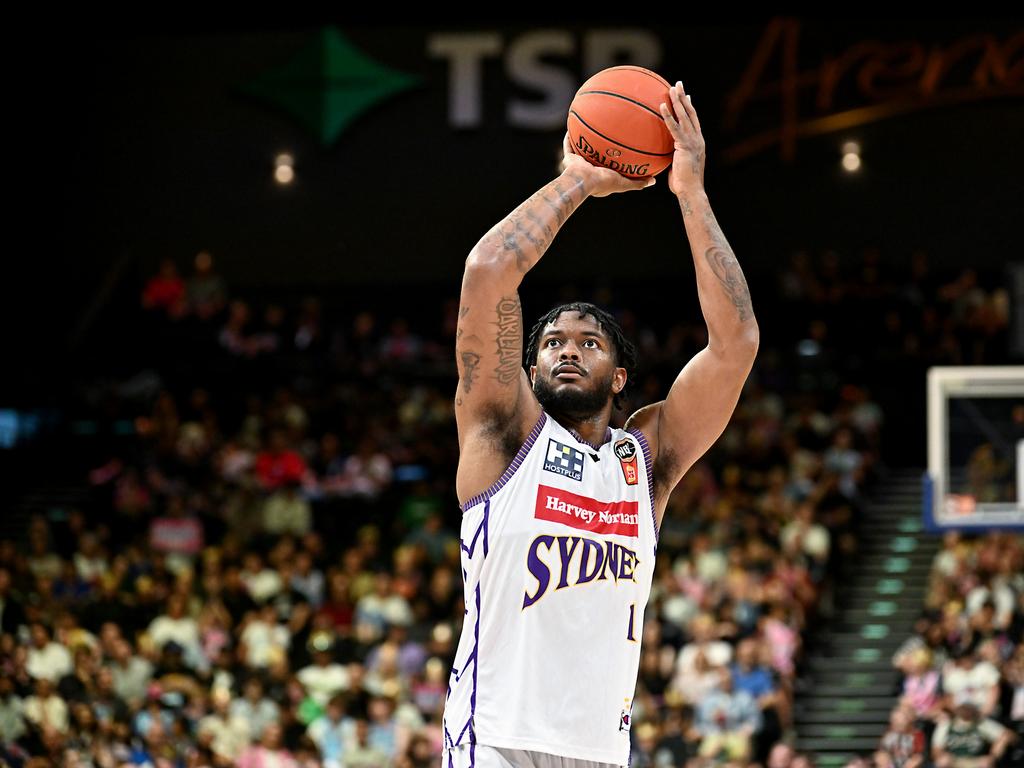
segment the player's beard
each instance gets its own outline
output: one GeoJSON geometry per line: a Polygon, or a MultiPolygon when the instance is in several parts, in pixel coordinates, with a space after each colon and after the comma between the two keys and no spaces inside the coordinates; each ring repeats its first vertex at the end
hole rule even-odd
{"type": "MultiPolygon", "coordinates": [[[[570,416],[581,419],[590,417],[604,409],[612,393],[614,372],[610,372],[604,380],[598,380],[593,388],[573,387],[563,387],[557,390],[552,387],[548,379],[537,376],[534,383],[534,392],[543,409],[549,413],[570,416]]],[[[575,380],[581,382],[587,381],[587,377],[575,380]]]]}

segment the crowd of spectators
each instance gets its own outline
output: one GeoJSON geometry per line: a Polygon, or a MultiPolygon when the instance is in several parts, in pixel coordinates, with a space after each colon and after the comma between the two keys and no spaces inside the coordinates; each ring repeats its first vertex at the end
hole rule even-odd
{"type": "Polygon", "coordinates": [[[971,538],[949,531],[932,564],[925,609],[915,625],[915,633],[902,644],[892,659],[900,675],[900,696],[891,716],[891,724],[873,760],[881,768],[910,768],[931,763],[942,768],[1024,764],[1024,590],[1024,536],[995,532],[971,538]]]}
{"type": "MultiPolygon", "coordinates": [[[[79,384],[80,403],[104,423],[129,420],[132,434],[99,439],[88,477],[90,501],[64,515],[40,514],[0,546],[0,756],[12,765],[152,766],[435,766],[441,757],[441,717],[463,613],[454,471],[458,459],[453,412],[456,299],[440,299],[417,321],[373,307],[326,311],[328,297],[306,297],[293,306],[272,297],[261,306],[230,292],[208,252],[201,252],[187,281],[168,260],[143,288],[141,307],[123,321],[145,330],[146,345],[123,350],[117,376],[79,384]]],[[[1000,299],[962,276],[948,283],[933,279],[918,255],[905,285],[891,279],[871,251],[860,269],[840,277],[834,253],[815,265],[799,254],[781,275],[782,300],[802,309],[764,322],[771,330],[730,425],[711,451],[686,474],[672,497],[662,525],[633,711],[631,762],[635,767],[722,763],[800,768],[814,759],[792,751],[793,702],[805,630],[816,613],[830,611],[832,581],[857,548],[858,500],[878,464],[883,410],[841,355],[847,334],[864,333],[863,325],[837,319],[852,306],[896,306],[880,316],[907,333],[884,336],[904,354],[958,353],[966,363],[999,333],[1000,299]]],[[[600,286],[592,298],[618,315],[641,351],[630,407],[661,399],[681,366],[707,342],[700,317],[639,317],[600,286]]]]}

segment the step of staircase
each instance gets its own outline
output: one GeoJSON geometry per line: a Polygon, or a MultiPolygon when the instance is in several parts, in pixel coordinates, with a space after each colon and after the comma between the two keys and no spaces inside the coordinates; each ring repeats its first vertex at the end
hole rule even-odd
{"type": "Polygon", "coordinates": [[[886,729],[896,698],[899,676],[890,663],[893,654],[912,633],[914,621],[920,616],[934,556],[939,546],[938,538],[923,531],[922,521],[922,470],[912,469],[884,472],[861,507],[865,513],[860,523],[859,552],[842,583],[835,585],[833,611],[828,621],[811,632],[806,643],[807,651],[793,709],[797,750],[813,753],[818,766],[842,766],[855,754],[872,753],[886,729]]]}

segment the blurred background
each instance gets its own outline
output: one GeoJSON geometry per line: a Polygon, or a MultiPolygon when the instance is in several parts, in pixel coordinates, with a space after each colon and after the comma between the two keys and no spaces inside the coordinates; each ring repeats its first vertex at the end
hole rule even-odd
{"type": "MultiPolygon", "coordinates": [[[[1024,355],[1024,263],[1019,234],[1024,172],[1024,25],[1019,20],[844,22],[776,18],[743,26],[241,26],[127,34],[53,33],[12,88],[20,111],[8,166],[25,214],[11,222],[23,236],[5,282],[6,356],[0,388],[0,758],[8,763],[98,765],[435,765],[441,760],[441,713],[463,613],[455,481],[454,336],[463,261],[485,231],[557,173],[568,104],[584,79],[607,66],[637,63],[683,83],[700,117],[708,151],[705,180],[710,201],[746,275],[762,335],[758,360],[727,432],[679,484],[662,527],[631,730],[633,765],[909,765],[1019,759],[1024,708],[1024,547],[1017,529],[936,530],[921,500],[926,454],[925,374],[931,366],[1019,366],[1024,355]]],[[[640,348],[640,368],[626,413],[664,396],[677,371],[707,342],[678,204],[662,183],[644,193],[587,201],[520,289],[527,324],[561,300],[590,300],[614,312],[640,348]]],[[[1014,442],[1024,438],[1024,399],[1010,399],[998,412],[972,417],[953,453],[971,498],[1014,499],[1014,442]]]]}

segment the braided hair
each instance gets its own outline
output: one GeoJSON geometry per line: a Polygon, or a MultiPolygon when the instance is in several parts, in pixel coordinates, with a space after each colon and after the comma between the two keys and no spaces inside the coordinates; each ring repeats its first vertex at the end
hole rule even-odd
{"type": "Polygon", "coordinates": [[[572,302],[556,306],[539,319],[530,332],[525,353],[525,368],[536,364],[540,337],[546,325],[555,321],[563,312],[570,311],[578,312],[580,318],[589,315],[593,317],[608,336],[615,351],[615,366],[625,368],[627,375],[626,384],[622,391],[613,395],[613,404],[616,410],[624,409],[625,391],[633,385],[633,374],[637,365],[637,348],[625,335],[618,321],[608,312],[588,302],[572,302]]]}

